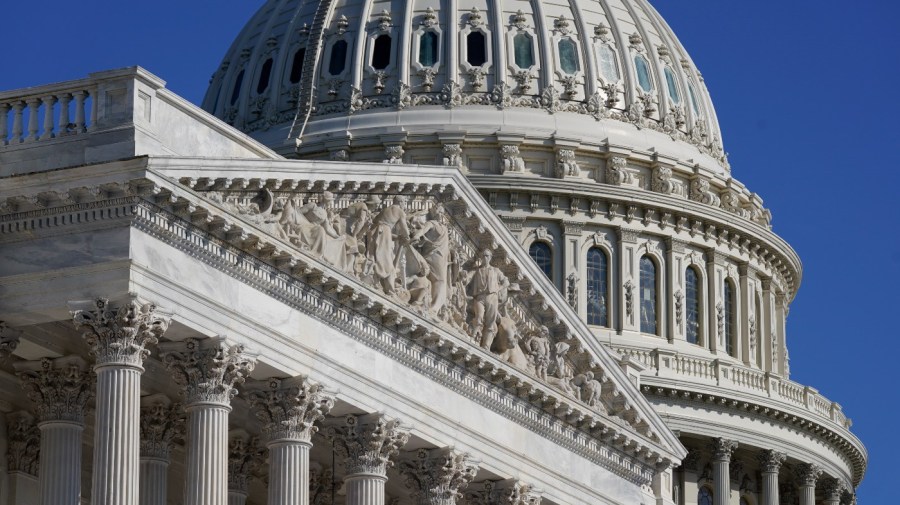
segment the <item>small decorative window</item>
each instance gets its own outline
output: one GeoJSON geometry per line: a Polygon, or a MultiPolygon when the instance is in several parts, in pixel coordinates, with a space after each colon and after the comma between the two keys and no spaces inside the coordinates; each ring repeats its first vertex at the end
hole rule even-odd
{"type": "Polygon", "coordinates": [[[346,60],[348,49],[348,44],[346,40],[338,40],[332,45],[328,69],[328,73],[333,76],[340,75],[344,71],[346,64],[346,60]]]}
{"type": "Polygon", "coordinates": [[[421,35],[419,43],[419,48],[418,63],[424,67],[433,67],[438,61],[438,55],[439,41],[438,34],[433,31],[424,31],[421,35]]]}
{"type": "Polygon", "coordinates": [[[609,326],[608,313],[608,259],[606,254],[601,248],[593,247],[587,253],[587,312],[588,324],[603,326],[609,326]]]}
{"type": "Polygon", "coordinates": [[[540,270],[544,272],[547,277],[552,279],[552,251],[549,245],[543,242],[534,242],[529,248],[529,254],[538,266],[540,270]]]}
{"type": "Polygon", "coordinates": [[[305,56],[305,48],[299,48],[294,54],[291,68],[289,76],[289,82],[292,84],[296,84],[300,82],[302,74],[305,56]]]}
{"type": "Polygon", "coordinates": [[[245,73],[242,69],[238,74],[235,80],[230,100],[230,105],[235,105],[239,98],[240,94],[245,73]]]}
{"type": "Polygon", "coordinates": [[[700,110],[699,105],[693,85],[690,83],[688,83],[688,91],[691,104],[694,114],[698,116],[700,115],[700,110]]]}
{"type": "Polygon", "coordinates": [[[601,44],[598,48],[598,54],[600,74],[607,83],[613,83],[619,81],[619,76],[617,62],[615,52],[613,48],[607,44],[601,44]]]}
{"type": "Polygon", "coordinates": [[[650,257],[645,256],[640,259],[640,331],[644,333],[656,334],[658,329],[657,318],[657,280],[656,265],[650,257]]]}
{"type": "Polygon", "coordinates": [[[701,304],[699,275],[694,267],[688,267],[685,272],[686,308],[685,306],[686,338],[687,342],[694,344],[700,344],[700,333],[701,327],[700,310],[701,304]]]}
{"type": "Polygon", "coordinates": [[[639,54],[634,57],[635,66],[638,80],[639,87],[646,92],[649,92],[653,90],[653,86],[650,71],[649,64],[646,59],[641,55],[639,54]]]}
{"type": "Polygon", "coordinates": [[[577,53],[577,48],[575,42],[568,38],[563,38],[558,40],[557,45],[559,54],[560,68],[565,74],[572,75],[576,73],[580,70],[577,53]]]}
{"type": "Polygon", "coordinates": [[[532,39],[528,34],[519,32],[513,37],[514,57],[515,65],[522,69],[528,69],[534,65],[533,43],[532,39]]]}
{"type": "Polygon", "coordinates": [[[269,85],[273,63],[273,58],[268,58],[263,64],[260,73],[259,78],[256,89],[256,94],[261,94],[265,92],[269,85]]]}
{"type": "Polygon", "coordinates": [[[734,332],[735,328],[734,318],[735,300],[734,301],[735,291],[732,282],[726,279],[723,290],[724,304],[724,313],[723,336],[725,344],[725,350],[728,355],[734,356],[735,346],[733,341],[735,334],[734,332]]]}
{"type": "Polygon", "coordinates": [[[487,61],[487,56],[486,39],[485,34],[479,31],[472,31],[466,35],[466,59],[470,66],[477,67],[482,67],[487,61]]]}
{"type": "Polygon", "coordinates": [[[390,35],[382,34],[375,38],[372,51],[372,59],[371,64],[374,69],[379,70],[383,70],[390,65],[392,40],[390,35]]]}
{"type": "Polygon", "coordinates": [[[701,487],[698,493],[697,501],[698,505],[713,505],[713,497],[711,491],[705,487],[701,487]]]}
{"type": "Polygon", "coordinates": [[[681,97],[677,86],[674,72],[668,66],[664,70],[667,86],[669,96],[673,103],[677,105],[681,103],[681,97]]]}

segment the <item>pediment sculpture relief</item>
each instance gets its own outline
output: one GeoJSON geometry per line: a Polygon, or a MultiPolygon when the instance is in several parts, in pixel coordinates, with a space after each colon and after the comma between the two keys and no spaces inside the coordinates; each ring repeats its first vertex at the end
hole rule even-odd
{"type": "Polygon", "coordinates": [[[461,338],[490,352],[510,365],[544,382],[570,397],[602,413],[613,412],[630,422],[615,387],[576,340],[555,339],[525,299],[516,278],[518,270],[496,258],[491,248],[479,247],[469,239],[465,230],[437,196],[425,195],[407,196],[396,194],[355,193],[336,195],[328,191],[286,192],[263,189],[259,191],[208,191],[207,196],[258,227],[339,270],[450,330],[461,338]]]}

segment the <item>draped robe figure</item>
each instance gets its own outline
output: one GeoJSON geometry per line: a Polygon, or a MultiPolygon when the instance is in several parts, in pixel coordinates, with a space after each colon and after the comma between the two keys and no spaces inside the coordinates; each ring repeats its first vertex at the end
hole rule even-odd
{"type": "Polygon", "coordinates": [[[445,212],[442,205],[436,203],[428,213],[429,218],[412,237],[413,243],[421,239],[420,252],[429,266],[428,278],[431,283],[431,311],[435,314],[440,314],[441,310],[446,306],[448,297],[448,274],[450,255],[450,246],[449,229],[446,223],[445,212]]]}
{"type": "Polygon", "coordinates": [[[382,210],[373,221],[368,253],[373,266],[373,275],[386,294],[393,294],[396,288],[395,284],[399,270],[398,260],[400,259],[400,253],[399,246],[409,242],[409,232],[405,210],[406,198],[401,195],[394,196],[393,204],[382,210]]]}

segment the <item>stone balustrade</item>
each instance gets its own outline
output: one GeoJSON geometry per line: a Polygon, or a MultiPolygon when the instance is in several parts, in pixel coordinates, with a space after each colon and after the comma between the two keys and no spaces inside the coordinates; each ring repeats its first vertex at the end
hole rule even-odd
{"type": "Polygon", "coordinates": [[[716,385],[731,390],[763,396],[781,403],[808,411],[813,419],[828,421],[848,430],[853,423],[844,414],[840,405],[827,399],[815,389],[783,378],[775,374],[735,363],[722,359],[713,359],[696,356],[680,354],[674,351],[659,349],[651,350],[613,345],[612,349],[621,354],[637,360],[648,368],[647,372],[660,377],[669,377],[688,380],[702,384],[716,385]]]}
{"type": "Polygon", "coordinates": [[[94,98],[96,94],[97,84],[95,80],[89,78],[43,86],[28,88],[0,93],[0,147],[46,140],[54,138],[85,133],[91,130],[97,114],[97,102],[94,98]]]}

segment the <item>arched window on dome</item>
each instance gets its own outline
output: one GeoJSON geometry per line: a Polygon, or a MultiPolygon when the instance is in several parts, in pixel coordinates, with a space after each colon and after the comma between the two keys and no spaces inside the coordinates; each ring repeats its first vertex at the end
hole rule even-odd
{"type": "Polygon", "coordinates": [[[669,97],[674,104],[677,105],[681,103],[681,97],[676,80],[675,72],[669,67],[665,67],[664,71],[667,87],[669,97]]]}
{"type": "Polygon", "coordinates": [[[699,505],[713,505],[713,497],[712,493],[709,489],[705,487],[701,487],[698,492],[697,503],[699,505]]]}
{"type": "Polygon", "coordinates": [[[346,67],[346,62],[348,50],[348,42],[342,39],[336,41],[332,44],[331,49],[328,67],[328,73],[332,76],[336,76],[342,74],[346,67]]]}
{"type": "Polygon", "coordinates": [[[289,74],[289,84],[298,84],[301,80],[305,56],[305,48],[298,48],[295,52],[293,57],[289,74]]]}
{"type": "Polygon", "coordinates": [[[540,270],[544,272],[549,279],[552,279],[552,271],[553,267],[552,252],[550,245],[544,242],[536,241],[529,248],[529,254],[538,266],[540,270]]]}
{"type": "Polygon", "coordinates": [[[230,100],[230,105],[235,105],[239,99],[245,73],[245,70],[242,69],[238,74],[235,79],[230,100]]]}
{"type": "Polygon", "coordinates": [[[701,298],[700,275],[695,267],[689,266],[685,272],[685,332],[687,342],[694,344],[700,344],[701,332],[701,309],[702,303],[701,298]]]}
{"type": "Polygon", "coordinates": [[[606,83],[616,83],[619,79],[619,75],[616,54],[615,50],[609,44],[603,43],[598,46],[597,50],[600,74],[606,83]]]}
{"type": "Polygon", "coordinates": [[[644,333],[657,334],[658,330],[658,322],[657,299],[658,286],[657,267],[654,261],[648,256],[643,256],[640,260],[640,331],[644,333]]]}
{"type": "Polygon", "coordinates": [[[643,91],[648,92],[653,91],[653,83],[651,75],[649,63],[645,57],[640,54],[635,54],[634,59],[635,66],[638,82],[638,84],[643,91]]]}
{"type": "Polygon", "coordinates": [[[376,70],[384,70],[391,64],[392,39],[390,35],[386,34],[382,34],[377,36],[374,40],[372,48],[371,66],[376,70]]]}
{"type": "Polygon", "coordinates": [[[261,67],[257,83],[256,92],[258,94],[262,94],[268,89],[270,81],[273,64],[273,59],[268,57],[261,67]]]}
{"type": "Polygon", "coordinates": [[[724,283],[723,292],[723,338],[725,345],[725,350],[728,355],[735,356],[736,345],[734,341],[735,337],[735,309],[736,305],[735,298],[736,291],[733,283],[730,279],[726,279],[724,283]]]}
{"type": "Polygon", "coordinates": [[[588,250],[586,263],[587,281],[587,324],[609,327],[608,287],[609,263],[607,253],[598,247],[593,247],[588,250]]]}

